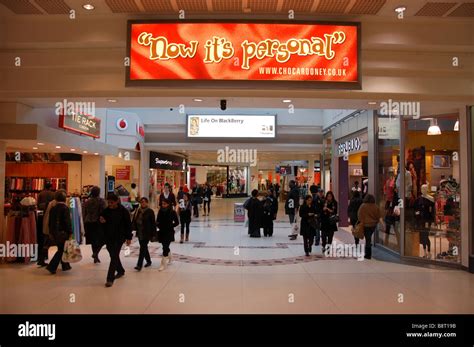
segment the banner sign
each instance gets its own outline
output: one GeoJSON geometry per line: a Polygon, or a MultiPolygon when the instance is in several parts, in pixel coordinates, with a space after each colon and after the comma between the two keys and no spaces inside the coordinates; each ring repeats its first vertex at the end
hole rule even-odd
{"type": "Polygon", "coordinates": [[[113,166],[113,171],[115,174],[115,178],[116,180],[129,181],[131,180],[131,166],[113,166]]]}
{"type": "Polygon", "coordinates": [[[76,133],[95,138],[100,138],[100,129],[101,121],[100,119],[90,115],[70,114],[64,114],[59,116],[59,127],[76,133]]]}
{"type": "Polygon", "coordinates": [[[188,115],[187,122],[187,136],[191,138],[275,138],[276,130],[276,115],[188,115]]]}
{"type": "Polygon", "coordinates": [[[187,167],[187,163],[186,158],[173,155],[154,152],[152,150],[150,153],[150,169],[173,170],[186,171],[187,167]]]}
{"type": "Polygon", "coordinates": [[[141,81],[174,80],[281,81],[329,83],[327,82],[344,83],[347,88],[360,88],[359,63],[360,23],[277,22],[263,22],[241,23],[231,21],[222,23],[190,21],[186,22],[171,22],[129,21],[129,49],[130,65],[128,69],[128,82],[141,81]]]}

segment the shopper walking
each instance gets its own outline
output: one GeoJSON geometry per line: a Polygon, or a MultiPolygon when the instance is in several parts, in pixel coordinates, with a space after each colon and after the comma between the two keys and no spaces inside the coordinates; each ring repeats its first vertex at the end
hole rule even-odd
{"type": "MultiPolygon", "coordinates": [[[[351,231],[354,232],[354,230],[358,221],[358,211],[363,202],[360,191],[353,191],[352,195],[352,199],[350,201],[348,208],[348,215],[350,220],[350,224],[352,229],[351,231]]],[[[354,237],[356,246],[358,243],[359,245],[359,238],[355,237],[354,237]]]]}
{"type": "Polygon", "coordinates": [[[57,247],[57,251],[46,268],[51,274],[55,274],[60,263],[61,263],[63,272],[71,269],[70,264],[62,261],[62,257],[64,252],[64,244],[72,235],[72,225],[70,211],[66,203],[66,195],[64,191],[59,191],[55,193],[54,199],[56,202],[55,206],[51,208],[49,215],[49,233],[57,247]]]}
{"type": "Polygon", "coordinates": [[[120,204],[118,196],[114,193],[110,193],[107,197],[107,202],[108,206],[102,213],[99,219],[104,231],[104,238],[110,257],[110,263],[107,276],[106,287],[111,287],[116,279],[125,276],[125,270],[122,265],[120,258],[120,252],[123,244],[125,241],[128,247],[131,243],[132,237],[132,227],[130,214],[124,206],[120,204]]]}
{"type": "Polygon", "coordinates": [[[193,188],[192,193],[193,214],[194,217],[198,218],[199,216],[199,205],[202,204],[202,191],[200,186],[197,182],[193,188]]]}
{"type": "Polygon", "coordinates": [[[289,183],[290,190],[285,204],[285,212],[289,217],[290,224],[292,232],[289,236],[290,240],[296,240],[298,233],[297,223],[295,225],[295,218],[298,212],[299,206],[299,190],[294,180],[291,180],[289,183]]]}
{"type": "Polygon", "coordinates": [[[94,186],[91,190],[89,199],[83,204],[83,216],[86,244],[90,244],[92,249],[92,258],[94,259],[94,263],[100,263],[99,253],[104,244],[104,234],[99,219],[102,213],[106,207],[106,203],[104,199],[100,198],[100,187],[94,186]]]}
{"type": "Polygon", "coordinates": [[[383,225],[383,221],[381,212],[378,206],[376,205],[374,195],[368,194],[364,197],[363,202],[358,211],[358,218],[359,222],[363,225],[364,229],[365,243],[365,253],[364,258],[371,259],[372,253],[372,236],[379,221],[383,225]]]}
{"type": "Polygon", "coordinates": [[[174,228],[179,225],[178,217],[175,211],[172,207],[170,199],[163,199],[159,212],[158,212],[156,224],[158,228],[158,241],[162,244],[163,250],[163,254],[159,271],[165,270],[167,266],[171,261],[170,243],[175,241],[174,235],[175,231],[174,228]]]}
{"type": "Polygon", "coordinates": [[[300,235],[303,236],[304,245],[304,249],[306,256],[309,256],[312,250],[312,247],[318,226],[317,214],[315,206],[313,203],[313,199],[311,195],[307,195],[303,204],[299,210],[299,214],[301,218],[300,235]]]}
{"type": "Polygon", "coordinates": [[[313,204],[315,208],[318,223],[317,224],[315,239],[315,246],[317,246],[320,244],[321,234],[321,227],[323,211],[324,206],[325,202],[325,198],[324,191],[318,187],[318,191],[315,197],[313,197],[313,204]]]}
{"type": "Polygon", "coordinates": [[[37,242],[39,250],[37,265],[42,267],[48,264],[44,261],[48,258],[47,248],[48,250],[49,241],[44,232],[44,220],[46,211],[48,206],[50,202],[54,200],[54,193],[51,189],[52,185],[48,182],[44,184],[44,189],[39,193],[37,202],[38,206],[38,211],[41,213],[38,213],[37,228],[37,242]]]}
{"type": "Polygon", "coordinates": [[[140,248],[138,260],[135,270],[141,271],[143,265],[143,261],[146,260],[145,268],[152,265],[152,263],[148,248],[149,243],[155,235],[156,233],[155,213],[149,206],[149,202],[147,198],[144,197],[140,199],[140,207],[136,209],[136,210],[132,219],[132,228],[136,231],[136,235],[139,241],[140,248]]]}
{"type": "Polygon", "coordinates": [[[190,200],[190,196],[188,193],[184,193],[182,201],[181,199],[179,203],[179,208],[178,210],[181,228],[181,234],[180,243],[184,243],[184,239],[187,243],[189,241],[190,225],[191,221],[192,205],[190,200]],[[186,230],[186,237],[185,234],[185,228],[186,230]]]}
{"type": "Polygon", "coordinates": [[[337,202],[334,197],[333,191],[328,191],[326,195],[321,218],[322,244],[322,248],[323,254],[326,249],[326,246],[332,244],[334,232],[338,230],[337,221],[338,223],[338,206],[337,202]]]}
{"type": "Polygon", "coordinates": [[[278,209],[278,203],[276,198],[275,193],[272,189],[269,189],[265,200],[263,204],[263,232],[265,237],[273,237],[273,221],[276,220],[278,209]]]}
{"type": "Polygon", "coordinates": [[[209,216],[210,212],[211,197],[213,194],[213,192],[209,184],[207,182],[206,184],[203,191],[203,200],[204,204],[203,207],[204,212],[203,215],[206,216],[206,215],[209,216]],[[207,207],[207,215],[206,212],[206,205],[207,207]]]}
{"type": "Polygon", "coordinates": [[[260,229],[262,224],[263,212],[263,207],[262,203],[258,198],[258,190],[254,189],[251,193],[251,198],[244,203],[244,207],[247,211],[248,215],[248,233],[253,239],[253,237],[257,238],[261,237],[260,229]]]}
{"type": "Polygon", "coordinates": [[[172,207],[173,209],[176,205],[176,198],[174,194],[171,190],[171,187],[169,183],[165,183],[163,190],[159,197],[159,206],[161,206],[164,199],[167,199],[172,207]]]}

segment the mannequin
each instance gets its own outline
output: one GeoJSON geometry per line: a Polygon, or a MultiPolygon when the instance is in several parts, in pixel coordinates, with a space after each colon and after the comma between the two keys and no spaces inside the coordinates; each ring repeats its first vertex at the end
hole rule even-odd
{"type": "Polygon", "coordinates": [[[415,225],[416,229],[420,234],[420,242],[423,246],[424,254],[423,258],[431,258],[431,242],[429,238],[429,234],[431,226],[435,219],[435,207],[434,198],[428,194],[428,184],[422,184],[421,191],[422,195],[416,199],[414,204],[415,220],[415,225]]]}

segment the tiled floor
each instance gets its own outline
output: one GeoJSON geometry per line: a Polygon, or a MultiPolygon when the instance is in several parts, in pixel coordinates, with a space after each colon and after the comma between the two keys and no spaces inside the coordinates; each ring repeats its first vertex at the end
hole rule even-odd
{"type": "MultiPolygon", "coordinates": [[[[474,313],[474,276],[466,272],[442,268],[431,269],[386,262],[375,259],[364,261],[348,258],[324,258],[319,247],[315,247],[310,258],[304,256],[301,237],[294,241],[288,241],[289,226],[281,208],[273,238],[250,239],[243,223],[234,223],[232,219],[233,200],[213,200],[212,217],[201,217],[191,223],[191,243],[173,243],[171,248],[176,261],[163,272],[158,272],[161,250],[157,243],[150,246],[154,265],[138,273],[133,268],[136,262],[137,244],[132,245],[130,256],[121,255],[127,272],[126,277],[117,280],[112,288],[104,288],[108,257],[106,250],[101,251],[102,264],[93,264],[89,246],[83,246],[84,261],[73,265],[72,271],[53,276],[34,265],[12,264],[0,264],[0,313],[267,313],[474,313]]],[[[336,243],[351,242],[351,236],[343,231],[336,233],[336,243]]]]}

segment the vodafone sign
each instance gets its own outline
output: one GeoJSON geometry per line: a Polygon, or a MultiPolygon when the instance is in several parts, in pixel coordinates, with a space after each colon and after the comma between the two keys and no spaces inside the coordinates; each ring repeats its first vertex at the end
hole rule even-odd
{"type": "Polygon", "coordinates": [[[239,82],[257,81],[266,82],[283,81],[312,86],[334,84],[334,87],[360,89],[359,61],[360,51],[360,23],[276,22],[254,22],[250,23],[232,22],[204,22],[194,21],[177,23],[164,21],[157,22],[129,21],[129,46],[130,65],[127,70],[127,85],[156,84],[160,81],[228,81],[239,82]]]}

